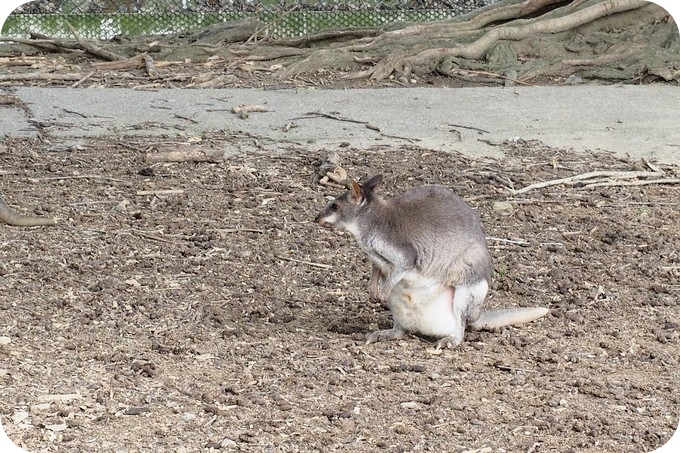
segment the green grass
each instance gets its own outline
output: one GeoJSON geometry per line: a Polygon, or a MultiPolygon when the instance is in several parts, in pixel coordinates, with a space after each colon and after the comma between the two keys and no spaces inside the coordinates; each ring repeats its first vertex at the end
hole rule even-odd
{"type": "MultiPolygon", "coordinates": [[[[170,34],[198,28],[224,21],[247,17],[244,12],[200,13],[188,13],[79,14],[15,14],[8,17],[2,29],[2,35],[27,37],[30,32],[37,32],[53,37],[72,37],[65,24],[70,22],[84,38],[108,39],[119,34],[127,36],[170,34]]],[[[446,18],[447,11],[407,10],[382,11],[331,11],[327,12],[305,11],[284,14],[277,12],[266,12],[255,14],[262,22],[269,25],[268,30],[269,34],[278,37],[296,37],[331,28],[370,27],[382,26],[395,21],[421,22],[446,18]]]]}

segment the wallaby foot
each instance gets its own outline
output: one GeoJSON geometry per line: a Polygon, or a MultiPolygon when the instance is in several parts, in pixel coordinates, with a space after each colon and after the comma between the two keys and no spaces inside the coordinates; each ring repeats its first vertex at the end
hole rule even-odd
{"type": "Polygon", "coordinates": [[[366,335],[366,344],[377,343],[375,342],[384,341],[395,340],[403,338],[406,332],[402,329],[397,327],[393,327],[392,329],[382,330],[376,331],[366,335]]]}
{"type": "Polygon", "coordinates": [[[451,349],[456,347],[462,343],[463,339],[461,335],[452,334],[437,341],[435,347],[437,349],[451,349]]]}

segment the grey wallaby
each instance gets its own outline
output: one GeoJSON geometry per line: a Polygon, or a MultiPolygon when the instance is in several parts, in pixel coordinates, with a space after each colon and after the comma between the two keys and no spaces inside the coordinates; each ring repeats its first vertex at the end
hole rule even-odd
{"type": "Polygon", "coordinates": [[[482,305],[487,293],[492,272],[492,261],[479,217],[462,198],[443,186],[425,186],[414,188],[388,199],[383,198],[375,192],[382,182],[382,175],[375,175],[362,184],[352,181],[350,190],[332,201],[316,216],[315,221],[324,227],[341,229],[350,232],[372,263],[369,297],[387,304],[393,316],[393,328],[367,334],[367,343],[401,338],[408,332],[439,338],[436,347],[455,347],[462,342],[466,326],[476,329],[488,329],[532,321],[547,314],[549,309],[538,307],[481,311],[482,305]]]}

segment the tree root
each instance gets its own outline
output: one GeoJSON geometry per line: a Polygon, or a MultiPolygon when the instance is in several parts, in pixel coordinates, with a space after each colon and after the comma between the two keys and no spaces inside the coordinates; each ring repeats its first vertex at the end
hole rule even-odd
{"type": "Polygon", "coordinates": [[[540,34],[555,33],[560,33],[613,14],[640,8],[648,3],[643,0],[607,0],[607,1],[573,12],[565,16],[533,22],[526,25],[496,27],[490,30],[480,38],[471,43],[459,45],[449,48],[436,48],[423,51],[416,55],[402,58],[396,61],[387,60],[379,64],[370,75],[373,80],[381,80],[392,74],[396,70],[400,69],[404,72],[409,72],[414,66],[434,68],[441,60],[447,57],[460,57],[473,60],[479,60],[485,57],[490,48],[501,40],[509,40],[516,41],[540,34]]]}
{"type": "Polygon", "coordinates": [[[252,19],[217,24],[195,32],[164,37],[148,44],[139,39],[128,42],[94,44],[83,40],[74,32],[76,40],[57,40],[33,33],[32,39],[2,39],[23,50],[29,45],[43,52],[86,53],[110,62],[96,64],[98,69],[129,69],[145,71],[148,78],[163,77],[157,72],[169,62],[218,62],[234,68],[245,62],[269,62],[284,68],[280,75],[286,79],[327,69],[348,70],[347,78],[381,80],[391,78],[408,85],[414,76],[432,73],[478,81],[480,75],[488,76],[488,81],[526,83],[536,77],[564,77],[573,74],[631,81],[646,77],[651,80],[680,81],[677,54],[680,50],[677,27],[665,10],[653,3],[641,0],[501,0],[496,3],[459,17],[439,22],[404,26],[393,24],[388,29],[364,28],[323,31],[303,38],[255,41],[263,29],[260,23],[252,19]]]}

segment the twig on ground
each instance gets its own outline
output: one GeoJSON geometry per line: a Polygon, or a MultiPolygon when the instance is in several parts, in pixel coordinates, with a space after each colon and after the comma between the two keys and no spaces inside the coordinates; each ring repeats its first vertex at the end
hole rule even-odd
{"type": "Polygon", "coordinates": [[[241,105],[232,107],[231,112],[236,114],[242,119],[247,119],[250,113],[255,112],[261,113],[271,111],[262,105],[253,104],[251,105],[241,105]]]}
{"type": "Polygon", "coordinates": [[[66,175],[64,176],[53,176],[37,178],[32,178],[29,180],[34,182],[40,180],[56,180],[79,179],[90,179],[108,181],[120,183],[127,185],[132,184],[128,181],[110,177],[98,175],[66,175]]]}
{"type": "Polygon", "coordinates": [[[653,164],[649,161],[649,159],[643,157],[642,160],[649,169],[655,172],[659,172],[663,173],[663,170],[662,170],[657,166],[653,164]]]}
{"type": "Polygon", "coordinates": [[[134,229],[130,229],[129,231],[134,234],[145,238],[162,242],[176,244],[179,242],[161,237],[159,237],[143,231],[141,230],[134,229]]]}
{"type": "Polygon", "coordinates": [[[565,184],[572,184],[580,182],[583,182],[584,186],[588,184],[588,179],[601,178],[625,179],[651,177],[660,177],[664,175],[664,172],[660,171],[649,172],[645,171],[595,171],[569,177],[541,182],[533,184],[518,190],[509,190],[514,195],[521,194],[536,189],[565,184]]]}
{"type": "Polygon", "coordinates": [[[447,125],[450,127],[455,127],[473,130],[484,133],[490,133],[489,131],[479,128],[475,127],[462,125],[449,123],[447,125]]]}
{"type": "Polygon", "coordinates": [[[287,261],[303,264],[308,265],[314,267],[318,267],[324,269],[331,269],[334,267],[333,266],[325,264],[296,259],[282,256],[277,256],[277,258],[287,261]]]}
{"type": "Polygon", "coordinates": [[[293,118],[293,120],[303,119],[307,119],[315,117],[322,117],[335,120],[337,121],[354,123],[359,124],[368,125],[369,123],[365,121],[358,120],[347,118],[340,117],[336,115],[320,112],[307,112],[305,116],[293,118]]]}
{"type": "Polygon", "coordinates": [[[407,141],[411,143],[415,143],[423,140],[416,138],[412,138],[399,136],[382,133],[381,132],[381,136],[388,138],[390,138],[407,141]]]}
{"type": "Polygon", "coordinates": [[[166,189],[164,190],[145,190],[137,191],[136,194],[137,196],[156,195],[179,194],[185,193],[183,189],[166,189]]]}
{"type": "Polygon", "coordinates": [[[320,112],[307,112],[305,116],[293,118],[293,120],[308,119],[315,117],[322,117],[342,122],[346,122],[365,125],[364,126],[368,129],[381,133],[382,136],[392,138],[397,138],[407,140],[413,140],[407,138],[390,136],[381,132],[381,128],[366,121],[357,120],[338,116],[337,115],[320,112]]]}
{"type": "Polygon", "coordinates": [[[179,119],[182,119],[193,123],[194,124],[198,124],[198,121],[192,118],[180,115],[175,113],[174,116],[175,117],[179,119]]]}
{"type": "Polygon", "coordinates": [[[512,371],[514,372],[518,371],[530,373],[539,373],[539,371],[535,370],[520,368],[514,367],[507,365],[500,364],[496,364],[495,367],[503,371],[512,371]]]}
{"type": "Polygon", "coordinates": [[[501,146],[503,143],[503,141],[499,140],[484,139],[478,138],[477,140],[481,142],[485,143],[492,146],[501,146]]]}
{"type": "Polygon", "coordinates": [[[13,73],[11,74],[0,74],[0,82],[5,81],[52,81],[56,80],[61,81],[77,81],[84,77],[79,73],[72,74],[52,73],[13,73]]]}
{"type": "Polygon", "coordinates": [[[62,112],[63,111],[66,113],[73,114],[81,117],[82,118],[88,118],[88,116],[76,111],[64,108],[62,108],[62,112]]]}
{"type": "Polygon", "coordinates": [[[71,88],[76,88],[91,77],[96,73],[96,71],[92,71],[71,85],[71,88]]]}
{"type": "Polygon", "coordinates": [[[490,241],[500,242],[514,244],[523,246],[527,246],[531,244],[527,241],[521,240],[513,240],[495,237],[487,237],[486,239],[490,241]]]}
{"type": "Polygon", "coordinates": [[[169,162],[206,162],[221,163],[225,162],[225,150],[194,147],[188,147],[184,149],[179,148],[174,150],[154,152],[152,151],[147,153],[144,160],[148,163],[169,162]]]}
{"type": "Polygon", "coordinates": [[[590,184],[584,185],[583,188],[602,187],[632,186],[637,186],[657,184],[676,184],[680,183],[680,178],[662,178],[660,179],[655,179],[632,181],[623,181],[601,182],[590,184]]]}
{"type": "Polygon", "coordinates": [[[227,228],[225,229],[218,229],[214,230],[217,231],[221,233],[226,233],[226,234],[242,232],[250,232],[254,233],[263,234],[265,233],[265,231],[260,229],[244,228],[227,228]]]}

